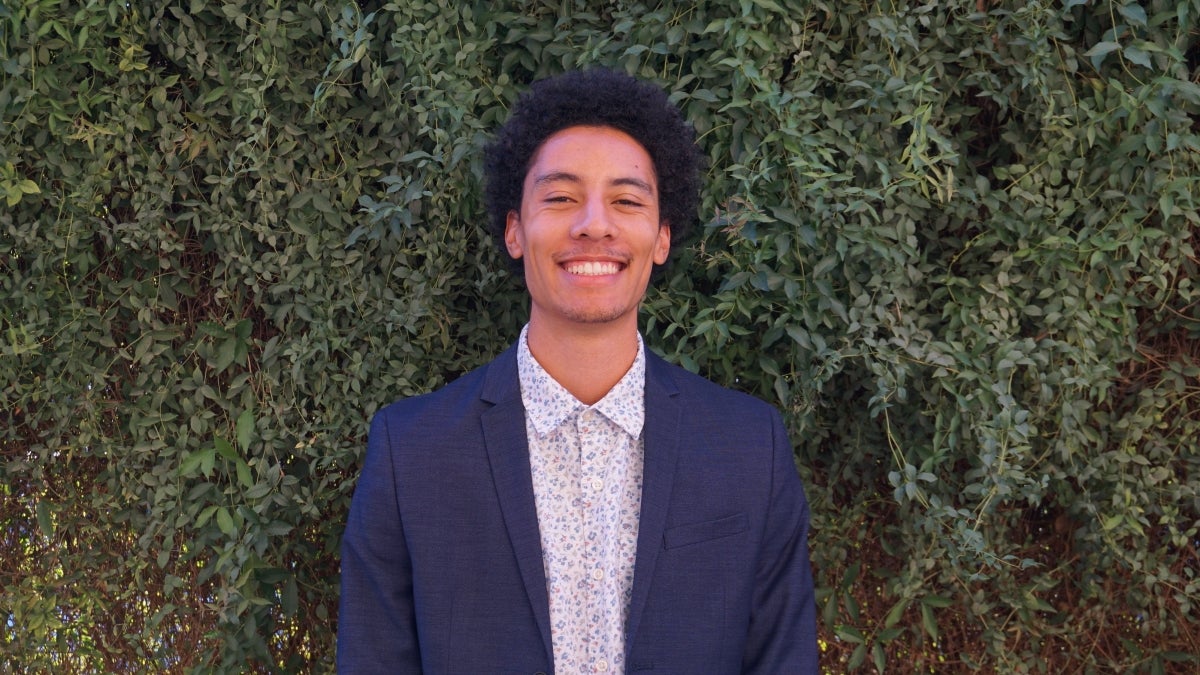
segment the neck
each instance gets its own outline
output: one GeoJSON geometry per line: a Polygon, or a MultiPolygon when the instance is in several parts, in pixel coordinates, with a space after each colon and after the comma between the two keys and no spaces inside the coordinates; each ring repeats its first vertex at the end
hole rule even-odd
{"type": "Polygon", "coordinates": [[[636,318],[635,314],[631,320],[581,326],[551,327],[531,316],[527,338],[530,352],[551,377],[585,405],[591,405],[602,399],[629,370],[637,355],[636,318]]]}

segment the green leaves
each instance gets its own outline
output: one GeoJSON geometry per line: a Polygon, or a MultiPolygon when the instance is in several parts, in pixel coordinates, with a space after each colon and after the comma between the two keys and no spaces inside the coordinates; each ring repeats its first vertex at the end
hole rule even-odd
{"type": "Polygon", "coordinates": [[[37,184],[32,180],[18,176],[15,168],[11,162],[6,162],[0,169],[0,191],[4,192],[6,205],[10,207],[17,205],[26,195],[40,194],[41,190],[37,184]]]}
{"type": "Polygon", "coordinates": [[[53,537],[55,530],[49,504],[43,501],[39,501],[36,506],[36,520],[42,535],[48,539],[53,537]]]}
{"type": "Polygon", "coordinates": [[[1163,70],[1169,72],[1173,65],[1184,62],[1183,56],[1172,42],[1154,38],[1153,32],[1158,26],[1186,23],[1187,4],[1150,3],[1151,11],[1157,12],[1151,17],[1143,3],[1111,0],[1106,3],[1109,9],[1116,12],[1115,20],[1119,21],[1105,32],[1102,40],[1082,54],[1090,59],[1093,67],[1099,72],[1107,56],[1114,53],[1120,56],[1123,67],[1135,65],[1148,70],[1163,70]]]}
{"type": "Polygon", "coordinates": [[[234,324],[231,328],[226,328],[211,322],[203,322],[199,327],[201,332],[213,338],[214,349],[205,349],[208,364],[219,373],[225,371],[236,362],[244,362],[247,357],[249,349],[249,340],[253,325],[249,319],[242,319],[234,324]]]}
{"type": "Polygon", "coordinates": [[[239,448],[244,453],[249,451],[255,427],[255,420],[253,411],[249,410],[244,410],[238,417],[236,423],[236,436],[239,448]]]}

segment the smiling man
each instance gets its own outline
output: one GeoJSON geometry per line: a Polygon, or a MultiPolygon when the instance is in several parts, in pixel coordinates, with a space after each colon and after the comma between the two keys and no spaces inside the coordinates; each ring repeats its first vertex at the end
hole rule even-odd
{"type": "Polygon", "coordinates": [[[660,89],[616,72],[598,69],[569,73],[533,84],[487,151],[487,200],[492,233],[523,275],[531,300],[529,321],[515,344],[492,362],[436,392],[386,406],[372,420],[366,462],[355,493],[343,546],[337,666],[342,673],[817,673],[815,610],[807,547],[808,509],[780,416],[772,407],[668,364],[645,349],[638,327],[638,309],[654,269],[664,264],[695,222],[701,161],[692,129],[660,89]]]}

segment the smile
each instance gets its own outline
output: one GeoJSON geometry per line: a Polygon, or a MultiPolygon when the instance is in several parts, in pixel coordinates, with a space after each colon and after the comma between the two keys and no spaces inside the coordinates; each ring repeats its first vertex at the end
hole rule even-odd
{"type": "Polygon", "coordinates": [[[614,262],[607,262],[588,261],[584,262],[568,262],[563,265],[564,269],[571,274],[586,276],[598,276],[615,274],[621,270],[621,264],[614,262]]]}

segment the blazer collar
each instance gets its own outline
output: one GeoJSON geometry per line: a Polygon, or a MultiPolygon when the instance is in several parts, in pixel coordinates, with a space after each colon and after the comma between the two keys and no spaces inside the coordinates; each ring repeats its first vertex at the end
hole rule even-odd
{"type": "Polygon", "coordinates": [[[543,639],[545,652],[549,659],[553,658],[548,599],[529,458],[524,409],[520,394],[515,346],[501,353],[486,369],[481,399],[494,405],[481,414],[484,439],[500,507],[533,612],[543,639]]]}
{"type": "Polygon", "coordinates": [[[626,636],[627,647],[633,643],[652,584],[657,559],[662,546],[668,508],[670,504],[679,449],[681,413],[678,397],[679,391],[668,363],[647,349],[646,354],[646,375],[643,488],[632,596],[626,636]]]}

